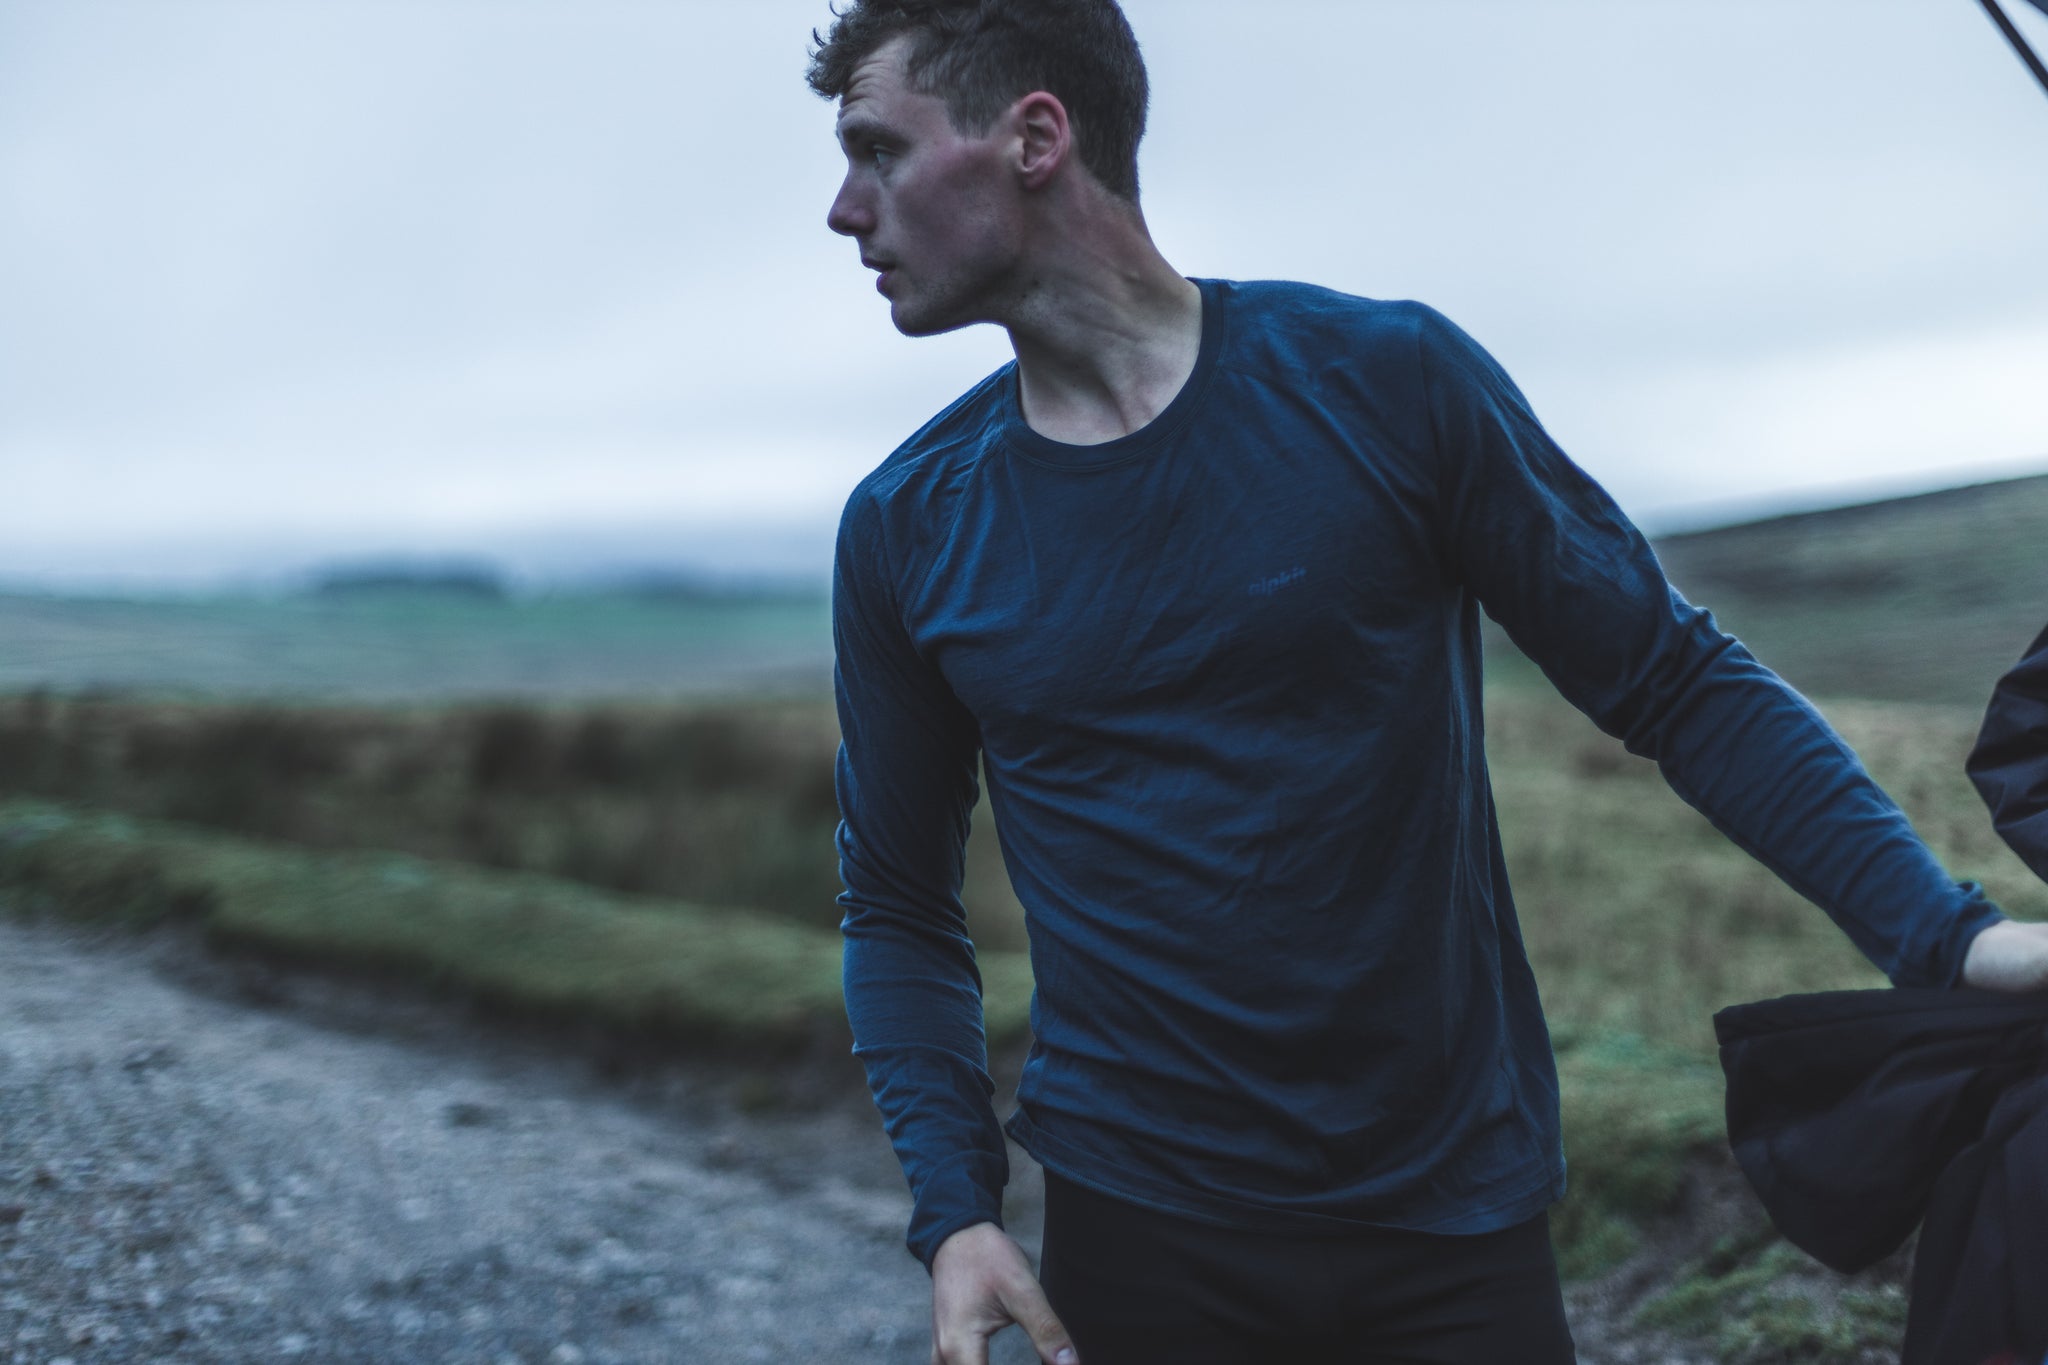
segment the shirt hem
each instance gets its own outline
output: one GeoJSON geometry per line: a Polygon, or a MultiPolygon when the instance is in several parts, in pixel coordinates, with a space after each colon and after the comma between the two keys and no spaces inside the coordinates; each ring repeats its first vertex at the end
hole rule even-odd
{"type": "Polygon", "coordinates": [[[1562,1160],[1485,1204],[1431,1217],[1402,1216],[1374,1219],[1271,1208],[1215,1196],[1188,1197],[1186,1193],[1136,1186],[1127,1179],[1107,1181],[1097,1176],[1091,1161],[1035,1126],[1020,1107],[1004,1125],[1005,1132],[1039,1164],[1064,1179],[1101,1195],[1176,1217],[1240,1231],[1339,1236],[1369,1228],[1453,1235],[1478,1235],[1522,1224],[1559,1200],[1565,1192],[1565,1166],[1562,1160]]]}

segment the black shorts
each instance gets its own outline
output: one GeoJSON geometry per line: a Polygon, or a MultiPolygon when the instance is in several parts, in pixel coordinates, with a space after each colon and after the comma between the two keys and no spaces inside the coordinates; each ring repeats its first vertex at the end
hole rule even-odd
{"type": "Polygon", "coordinates": [[[1176,1217],[1095,1193],[1047,1171],[1041,1278],[1054,1309],[1074,1340],[1083,1365],[1523,1365],[1572,1365],[1576,1351],[1565,1319],[1546,1215],[1492,1234],[1446,1235],[1372,1228],[1337,1235],[1292,1236],[1228,1229],[1176,1217]]]}

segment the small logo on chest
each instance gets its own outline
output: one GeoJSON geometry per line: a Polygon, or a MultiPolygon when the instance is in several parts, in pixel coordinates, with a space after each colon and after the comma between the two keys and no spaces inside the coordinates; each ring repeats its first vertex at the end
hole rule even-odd
{"type": "Polygon", "coordinates": [[[1304,580],[1306,576],[1305,567],[1296,567],[1289,570],[1254,581],[1247,587],[1250,595],[1263,597],[1273,595],[1304,580]]]}

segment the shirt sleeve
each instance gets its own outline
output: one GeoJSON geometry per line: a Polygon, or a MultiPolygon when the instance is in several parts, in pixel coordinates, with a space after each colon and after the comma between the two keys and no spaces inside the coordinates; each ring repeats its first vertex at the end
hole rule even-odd
{"type": "Polygon", "coordinates": [[[1647,541],[1605,493],[1558,449],[1499,365],[1453,323],[1424,308],[1418,326],[1423,381],[1435,442],[1446,560],[1468,589],[1568,700],[1637,755],[1655,759],[1670,786],[1729,838],[1823,910],[1896,985],[1955,985],[1971,940],[2001,915],[1975,883],[1958,883],[1943,870],[1900,811],[1813,707],[1669,585],[1647,541]]]}
{"type": "Polygon", "coordinates": [[[2048,881],[2048,630],[2044,630],[2021,660],[1997,685],[1976,744],[1965,766],[1970,777],[1989,808],[1998,832],[2036,874],[2048,881]]]}
{"type": "Polygon", "coordinates": [[[978,727],[938,673],[915,649],[902,621],[876,506],[858,492],[841,525],[833,592],[836,698],[842,737],[835,778],[842,819],[836,839],[842,880],[843,990],[855,1047],[915,1200],[906,1244],[926,1267],[950,1234],[979,1222],[999,1222],[1009,1163],[987,1069],[981,983],[960,897],[970,813],[977,794],[978,727]]]}

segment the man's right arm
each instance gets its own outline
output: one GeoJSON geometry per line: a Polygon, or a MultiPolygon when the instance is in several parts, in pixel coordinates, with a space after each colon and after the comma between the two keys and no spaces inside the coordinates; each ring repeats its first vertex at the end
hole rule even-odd
{"type": "Polygon", "coordinates": [[[834,580],[835,685],[842,736],[837,772],[844,942],[843,990],[856,1047],[915,1201],[906,1244],[933,1275],[934,1365],[986,1365],[989,1338],[1012,1322],[1022,1325],[1046,1363],[1078,1365],[1075,1352],[1020,1249],[1001,1229],[1001,1196],[1008,1177],[1007,1147],[992,1104],[980,980],[960,898],[970,814],[977,794],[978,726],[933,666],[915,650],[899,606],[900,573],[889,555],[876,507],[863,490],[856,494],[841,525],[834,580]]]}
{"type": "Polygon", "coordinates": [[[981,985],[960,899],[968,821],[977,792],[978,727],[936,670],[913,646],[898,606],[899,583],[875,502],[864,487],[849,505],[840,529],[833,597],[837,700],[842,739],[837,771],[845,1000],[855,1047],[915,1200],[907,1246],[929,1268],[946,1237],[979,1222],[999,1223],[1008,1160],[987,1071],[981,985]]]}

